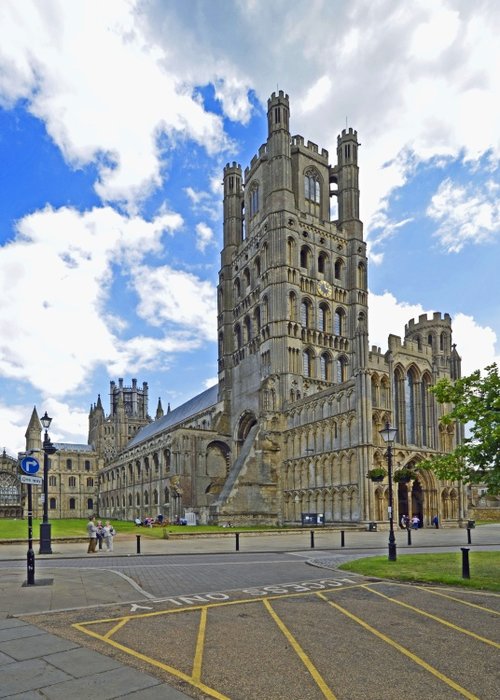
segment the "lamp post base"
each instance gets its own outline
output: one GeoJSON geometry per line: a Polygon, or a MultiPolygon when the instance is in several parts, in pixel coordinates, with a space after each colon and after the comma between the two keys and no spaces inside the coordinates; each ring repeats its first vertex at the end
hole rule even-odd
{"type": "Polygon", "coordinates": [[[52,554],[51,541],[51,523],[40,523],[40,543],[39,554],[52,554]]]}
{"type": "Polygon", "coordinates": [[[394,542],[389,542],[388,549],[388,560],[391,561],[395,561],[397,560],[396,547],[396,543],[394,542]]]}

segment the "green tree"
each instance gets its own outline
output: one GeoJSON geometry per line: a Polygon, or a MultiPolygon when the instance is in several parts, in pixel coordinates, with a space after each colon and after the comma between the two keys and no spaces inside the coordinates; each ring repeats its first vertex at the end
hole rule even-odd
{"type": "Polygon", "coordinates": [[[479,370],[466,377],[459,379],[452,383],[447,379],[440,380],[431,390],[440,404],[451,404],[452,409],[441,418],[443,423],[448,424],[458,421],[463,424],[469,424],[470,434],[452,453],[435,457],[420,463],[418,467],[432,469],[440,479],[462,480],[466,483],[485,483],[490,494],[500,494],[500,378],[497,365],[493,364],[485,368],[483,377],[479,370]]]}

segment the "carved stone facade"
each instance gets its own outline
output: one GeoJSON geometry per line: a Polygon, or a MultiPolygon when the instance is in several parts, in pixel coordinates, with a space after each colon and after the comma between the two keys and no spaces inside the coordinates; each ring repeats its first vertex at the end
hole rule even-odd
{"type": "Polygon", "coordinates": [[[284,524],[300,523],[303,512],[322,514],[326,522],[345,525],[387,521],[388,483],[373,484],[366,476],[371,467],[386,465],[385,448],[379,432],[388,420],[398,431],[393,452],[395,469],[411,466],[416,477],[408,484],[395,484],[395,517],[417,514],[426,526],[437,513],[443,524],[457,524],[467,515],[464,491],[458,484],[438,481],[432,473],[417,470],[420,459],[452,449],[462,438],[461,427],[443,428],[438,421],[445,407],[436,404],[428,388],[442,377],[460,377],[460,359],[452,342],[451,318],[439,313],[407,323],[403,339],[390,335],[387,350],[369,346],[368,262],[359,211],[358,140],[354,129],[345,129],[338,137],[335,165],[330,165],[328,151],[289,132],[290,110],[288,97],[281,91],[268,101],[268,138],[244,172],[236,162],[224,167],[224,240],[218,286],[218,384],[164,415],[160,403],[153,422],[147,415],[147,385],[127,387],[111,383],[109,416],[105,416],[100,397],[89,414],[89,449],[99,474],[99,516],[128,519],[160,514],[171,521],[191,510],[200,522],[284,524]]]}
{"type": "Polygon", "coordinates": [[[236,162],[224,168],[224,238],[218,288],[218,385],[141,429],[122,452],[102,471],[101,504],[107,517],[140,517],[160,513],[171,520],[192,509],[200,522],[265,523],[299,523],[303,513],[323,513],[326,522],[356,524],[387,520],[388,482],[376,485],[365,477],[371,467],[385,464],[385,450],[379,431],[389,420],[398,430],[394,452],[394,468],[413,466],[417,478],[395,487],[395,516],[418,514],[426,525],[437,513],[443,522],[456,523],[465,517],[464,491],[458,484],[438,482],[430,472],[418,472],[418,461],[436,452],[451,450],[461,437],[460,428],[442,429],[438,421],[442,410],[427,389],[441,377],[460,377],[460,359],[452,343],[451,318],[439,313],[407,323],[404,339],[390,335],[388,351],[368,346],[368,303],[366,246],[359,214],[358,155],[357,132],[346,128],[338,138],[335,166],[330,165],[327,151],[289,132],[289,99],[282,91],[271,96],[268,105],[268,138],[244,173],[236,162]],[[337,198],[337,217],[330,218],[330,198],[337,198]]]}

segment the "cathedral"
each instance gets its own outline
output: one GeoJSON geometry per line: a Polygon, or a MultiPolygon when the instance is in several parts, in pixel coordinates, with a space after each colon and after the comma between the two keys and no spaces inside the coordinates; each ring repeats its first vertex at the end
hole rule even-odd
{"type": "Polygon", "coordinates": [[[389,481],[368,479],[373,468],[387,469],[386,447],[379,431],[388,423],[397,430],[392,452],[394,477],[394,518],[416,515],[428,526],[437,514],[444,526],[458,525],[466,516],[465,490],[459,483],[440,481],[429,471],[419,470],[419,460],[453,449],[462,438],[462,426],[445,426],[439,420],[444,410],[428,390],[438,379],[460,377],[460,358],[452,342],[451,316],[437,312],[407,321],[403,336],[389,335],[387,349],[369,345],[368,261],[359,212],[358,141],[356,130],[346,129],[338,136],[335,163],[330,165],[328,151],[290,132],[290,99],[281,90],[267,101],[268,138],[244,170],[235,161],[224,168],[223,244],[217,290],[218,383],[175,409],[164,411],[159,401],[154,420],[148,414],[147,383],[140,390],[134,378],[131,388],[111,381],[109,413],[105,412],[100,398],[90,408],[88,446],[58,445],[57,466],[51,473],[59,488],[49,512],[50,517],[84,517],[94,510],[102,518],[125,519],[161,515],[169,521],[188,516],[197,523],[292,525],[311,518],[319,523],[360,526],[387,522],[389,481]],[[93,491],[78,499],[77,513],[69,505],[67,460],[78,463],[82,480],[93,479],[93,491]]]}

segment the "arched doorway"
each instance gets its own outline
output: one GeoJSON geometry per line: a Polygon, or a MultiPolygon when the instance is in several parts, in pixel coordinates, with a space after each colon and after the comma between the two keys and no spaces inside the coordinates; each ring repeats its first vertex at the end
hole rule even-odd
{"type": "Polygon", "coordinates": [[[253,413],[249,411],[245,411],[241,417],[239,422],[237,436],[237,440],[240,446],[244,442],[250,431],[253,426],[257,423],[257,419],[253,413]]]}
{"type": "Polygon", "coordinates": [[[413,516],[418,516],[420,524],[420,527],[422,527],[424,520],[424,512],[425,508],[424,499],[424,494],[421,482],[418,478],[413,481],[411,496],[411,500],[412,506],[411,511],[413,516]]]}

